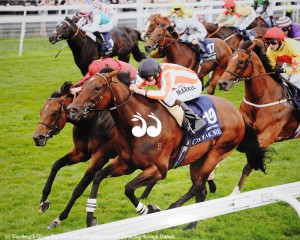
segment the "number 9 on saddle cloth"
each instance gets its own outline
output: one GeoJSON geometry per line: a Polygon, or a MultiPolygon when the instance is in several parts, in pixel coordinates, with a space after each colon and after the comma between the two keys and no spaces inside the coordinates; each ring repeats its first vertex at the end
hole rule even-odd
{"type": "Polygon", "coordinates": [[[94,32],[93,34],[96,36],[96,41],[99,45],[99,55],[102,56],[107,56],[111,54],[112,54],[113,46],[114,45],[113,40],[110,33],[107,32],[105,33],[94,32]]]}

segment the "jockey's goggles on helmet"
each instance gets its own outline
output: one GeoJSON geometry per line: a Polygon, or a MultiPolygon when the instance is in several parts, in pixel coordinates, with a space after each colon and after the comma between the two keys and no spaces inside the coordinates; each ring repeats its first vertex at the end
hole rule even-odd
{"type": "Polygon", "coordinates": [[[280,42],[277,40],[268,40],[270,41],[265,41],[265,43],[263,44],[268,45],[276,45],[280,42]]]}
{"type": "Polygon", "coordinates": [[[174,8],[174,11],[178,11],[182,9],[180,8],[174,8]]]}
{"type": "Polygon", "coordinates": [[[289,27],[285,27],[281,28],[282,30],[283,31],[289,31],[289,27]]]}

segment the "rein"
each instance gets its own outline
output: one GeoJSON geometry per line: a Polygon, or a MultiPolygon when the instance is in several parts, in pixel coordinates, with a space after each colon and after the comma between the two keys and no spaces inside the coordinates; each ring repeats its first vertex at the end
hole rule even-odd
{"type": "MultiPolygon", "coordinates": [[[[241,49],[234,50],[236,51],[240,51],[250,55],[244,67],[240,73],[241,74],[238,74],[226,69],[225,71],[228,72],[236,77],[236,79],[233,83],[237,83],[241,81],[242,78],[245,81],[250,81],[251,79],[263,76],[270,75],[274,74],[276,72],[270,72],[262,74],[251,76],[243,78],[242,76],[248,68],[250,62],[252,65],[251,75],[252,75],[254,67],[254,65],[252,59],[252,51],[249,52],[245,50],[241,49]]],[[[287,99],[285,99],[269,103],[265,104],[255,104],[248,101],[244,98],[243,101],[245,103],[248,105],[259,108],[262,108],[271,106],[287,102],[287,99]]]]}
{"type": "MultiPolygon", "coordinates": [[[[111,92],[113,96],[114,102],[116,102],[116,99],[114,95],[113,91],[111,87],[111,85],[113,82],[114,81],[109,82],[107,78],[102,74],[101,73],[97,73],[95,74],[103,78],[106,83],[104,86],[106,85],[107,87],[103,92],[103,94],[99,96],[98,100],[95,102],[91,104],[91,106],[86,107],[83,111],[83,117],[86,118],[88,113],[91,111],[101,111],[103,110],[93,109],[92,108],[97,105],[99,101],[103,99],[103,96],[107,89],[109,89],[111,92]]],[[[133,93],[133,91],[130,91],[130,95],[128,99],[124,102],[116,106],[109,108],[108,111],[116,110],[116,109],[121,107],[125,105],[131,100],[133,93]]]]}
{"type": "Polygon", "coordinates": [[[48,124],[40,121],[39,124],[40,124],[44,125],[50,129],[47,134],[46,137],[47,139],[51,138],[55,135],[56,135],[61,131],[58,128],[59,125],[61,120],[62,114],[64,111],[64,102],[61,101],[55,98],[48,98],[49,101],[53,100],[57,102],[61,105],[59,115],[53,127],[52,127],[48,124]]]}
{"type": "MultiPolygon", "coordinates": [[[[220,31],[221,27],[218,27],[217,30],[207,36],[207,38],[209,38],[216,34],[216,33],[220,31]]],[[[224,41],[225,41],[225,40],[224,39],[224,41]]]]}

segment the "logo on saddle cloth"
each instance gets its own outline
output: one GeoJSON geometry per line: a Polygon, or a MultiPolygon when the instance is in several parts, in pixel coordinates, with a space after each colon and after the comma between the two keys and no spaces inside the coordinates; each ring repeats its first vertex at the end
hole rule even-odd
{"type": "Polygon", "coordinates": [[[201,43],[206,52],[207,53],[202,53],[199,48],[199,46],[196,46],[190,43],[187,44],[192,48],[192,49],[195,53],[196,52],[199,57],[199,59],[200,63],[212,60],[214,60],[217,58],[215,49],[215,45],[213,41],[210,39],[206,39],[201,43]]]}

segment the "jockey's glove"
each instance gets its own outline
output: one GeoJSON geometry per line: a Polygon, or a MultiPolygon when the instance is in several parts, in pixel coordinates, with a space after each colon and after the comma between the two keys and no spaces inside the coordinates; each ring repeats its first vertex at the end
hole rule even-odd
{"type": "Polygon", "coordinates": [[[283,68],[275,68],[274,71],[275,73],[273,74],[277,77],[279,77],[281,73],[284,73],[285,72],[283,68]]]}

